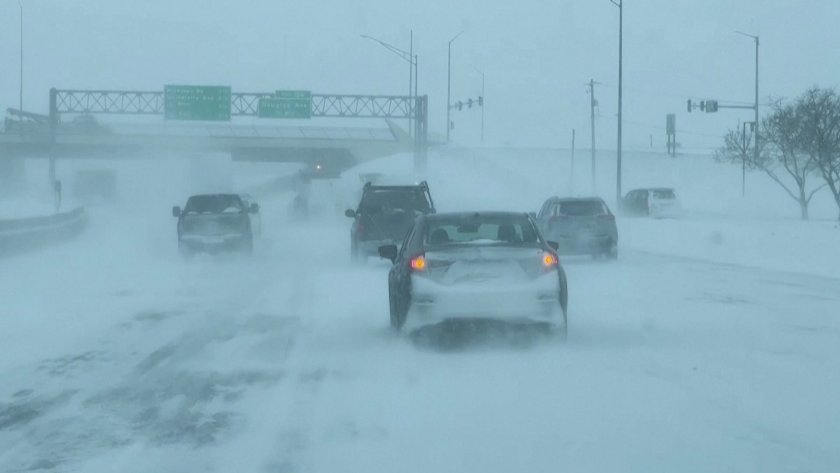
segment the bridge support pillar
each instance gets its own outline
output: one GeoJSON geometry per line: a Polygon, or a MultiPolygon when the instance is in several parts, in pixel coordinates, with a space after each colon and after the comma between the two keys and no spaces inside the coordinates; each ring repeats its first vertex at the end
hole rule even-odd
{"type": "Polygon", "coordinates": [[[56,180],[55,146],[57,129],[60,119],[58,110],[57,99],[58,91],[54,88],[50,88],[49,106],[50,110],[49,114],[50,136],[49,165],[49,181],[51,188],[55,188],[56,180]]]}
{"type": "Polygon", "coordinates": [[[415,172],[420,173],[425,172],[427,167],[428,135],[428,95],[415,97],[414,145],[414,166],[415,172]]]}

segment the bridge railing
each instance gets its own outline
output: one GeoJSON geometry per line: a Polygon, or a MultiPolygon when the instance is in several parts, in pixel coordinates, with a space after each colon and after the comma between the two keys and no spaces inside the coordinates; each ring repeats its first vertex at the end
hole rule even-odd
{"type": "MultiPolygon", "coordinates": [[[[428,144],[428,96],[351,95],[347,94],[311,94],[311,117],[409,119],[413,127],[415,151],[415,163],[418,169],[424,169],[428,144]]],[[[81,114],[112,114],[165,115],[165,97],[163,91],[91,90],[50,89],[50,122],[51,138],[53,142],[62,114],[72,113],[81,114]]],[[[259,116],[259,99],[275,97],[275,93],[231,92],[231,116],[259,116]]],[[[51,159],[51,171],[55,165],[51,159]]]]}
{"type": "MultiPolygon", "coordinates": [[[[164,115],[164,93],[160,91],[89,90],[54,89],[51,92],[51,115],[79,113],[92,114],[119,114],[164,115]]],[[[337,117],[408,119],[421,119],[416,103],[424,97],[379,95],[319,94],[311,94],[311,116],[316,117],[337,117]]],[[[260,99],[273,97],[274,93],[246,92],[236,92],[231,94],[231,116],[258,116],[260,99]]]]}

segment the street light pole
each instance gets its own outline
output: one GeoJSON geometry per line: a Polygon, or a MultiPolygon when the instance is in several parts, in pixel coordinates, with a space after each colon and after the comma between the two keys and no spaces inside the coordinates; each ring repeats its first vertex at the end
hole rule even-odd
{"type": "MultiPolygon", "coordinates": [[[[23,43],[24,39],[23,26],[24,28],[23,9],[21,0],[18,0],[20,11],[20,83],[19,106],[19,111],[23,113],[23,75],[24,53],[24,45],[23,43]]],[[[22,121],[24,116],[19,115],[19,120],[22,121]]]]}
{"type": "MultiPolygon", "coordinates": [[[[409,97],[414,97],[416,101],[418,86],[417,88],[418,64],[418,56],[413,53],[413,31],[412,29],[410,40],[410,51],[408,52],[394,46],[378,39],[367,35],[361,35],[362,38],[369,39],[379,44],[408,62],[409,64],[409,97]],[[412,94],[412,76],[413,78],[413,86],[414,90],[412,94]]],[[[409,118],[409,133],[411,136],[412,130],[412,119],[409,118]]],[[[416,108],[416,103],[414,105],[416,108]]]]}
{"type": "Polygon", "coordinates": [[[755,137],[754,152],[754,159],[757,163],[759,159],[759,91],[759,36],[745,33],[737,30],[736,33],[753,39],[755,44],[755,81],[754,116],[754,133],[755,137]]]}
{"type": "Polygon", "coordinates": [[[446,138],[447,144],[450,140],[450,136],[451,124],[450,118],[451,98],[451,46],[454,41],[465,32],[463,30],[449,40],[448,45],[448,63],[447,86],[447,103],[446,138]]]}
{"type": "MultiPolygon", "coordinates": [[[[413,96],[412,90],[413,86],[413,70],[414,64],[411,59],[409,62],[409,84],[408,95],[409,97],[413,96]]],[[[410,36],[409,59],[413,58],[413,30],[410,30],[410,36]]],[[[412,125],[412,120],[413,119],[409,118],[408,123],[409,132],[409,136],[413,136],[412,125]]]]}
{"type": "Polygon", "coordinates": [[[623,71],[623,0],[610,0],[613,4],[619,8],[619,57],[618,104],[617,127],[617,152],[616,199],[616,207],[620,206],[621,198],[622,168],[622,115],[623,71]]]}

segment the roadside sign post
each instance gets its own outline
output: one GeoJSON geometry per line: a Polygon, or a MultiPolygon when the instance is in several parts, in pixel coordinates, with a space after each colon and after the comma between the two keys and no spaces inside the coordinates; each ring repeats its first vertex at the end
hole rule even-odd
{"type": "Polygon", "coordinates": [[[671,113],[666,115],[666,124],[667,146],[667,150],[669,155],[674,156],[676,155],[676,114],[671,113]]]}

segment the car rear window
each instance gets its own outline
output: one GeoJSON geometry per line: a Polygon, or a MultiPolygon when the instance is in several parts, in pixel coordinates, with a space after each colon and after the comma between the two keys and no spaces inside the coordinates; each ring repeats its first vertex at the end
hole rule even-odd
{"type": "Polygon", "coordinates": [[[384,212],[396,210],[415,211],[425,212],[429,210],[430,206],[423,191],[412,189],[401,190],[387,189],[372,189],[365,193],[360,204],[360,210],[368,212],[384,212]]]}
{"type": "Polygon", "coordinates": [[[662,200],[671,200],[676,199],[676,195],[672,189],[659,189],[651,191],[654,198],[662,200]]]}
{"type": "Polygon", "coordinates": [[[238,195],[232,195],[221,194],[219,195],[207,195],[191,196],[188,200],[184,210],[187,213],[218,213],[240,211],[244,210],[244,206],[238,195]]]}
{"type": "Polygon", "coordinates": [[[450,243],[474,243],[478,244],[515,243],[537,243],[538,239],[536,231],[530,221],[525,218],[513,218],[493,216],[470,217],[438,219],[429,223],[424,243],[431,245],[438,245],[450,243]]]}
{"type": "Polygon", "coordinates": [[[560,215],[569,216],[595,216],[607,214],[608,210],[602,201],[591,200],[593,201],[573,201],[561,202],[559,205],[559,211],[560,215]]]}

